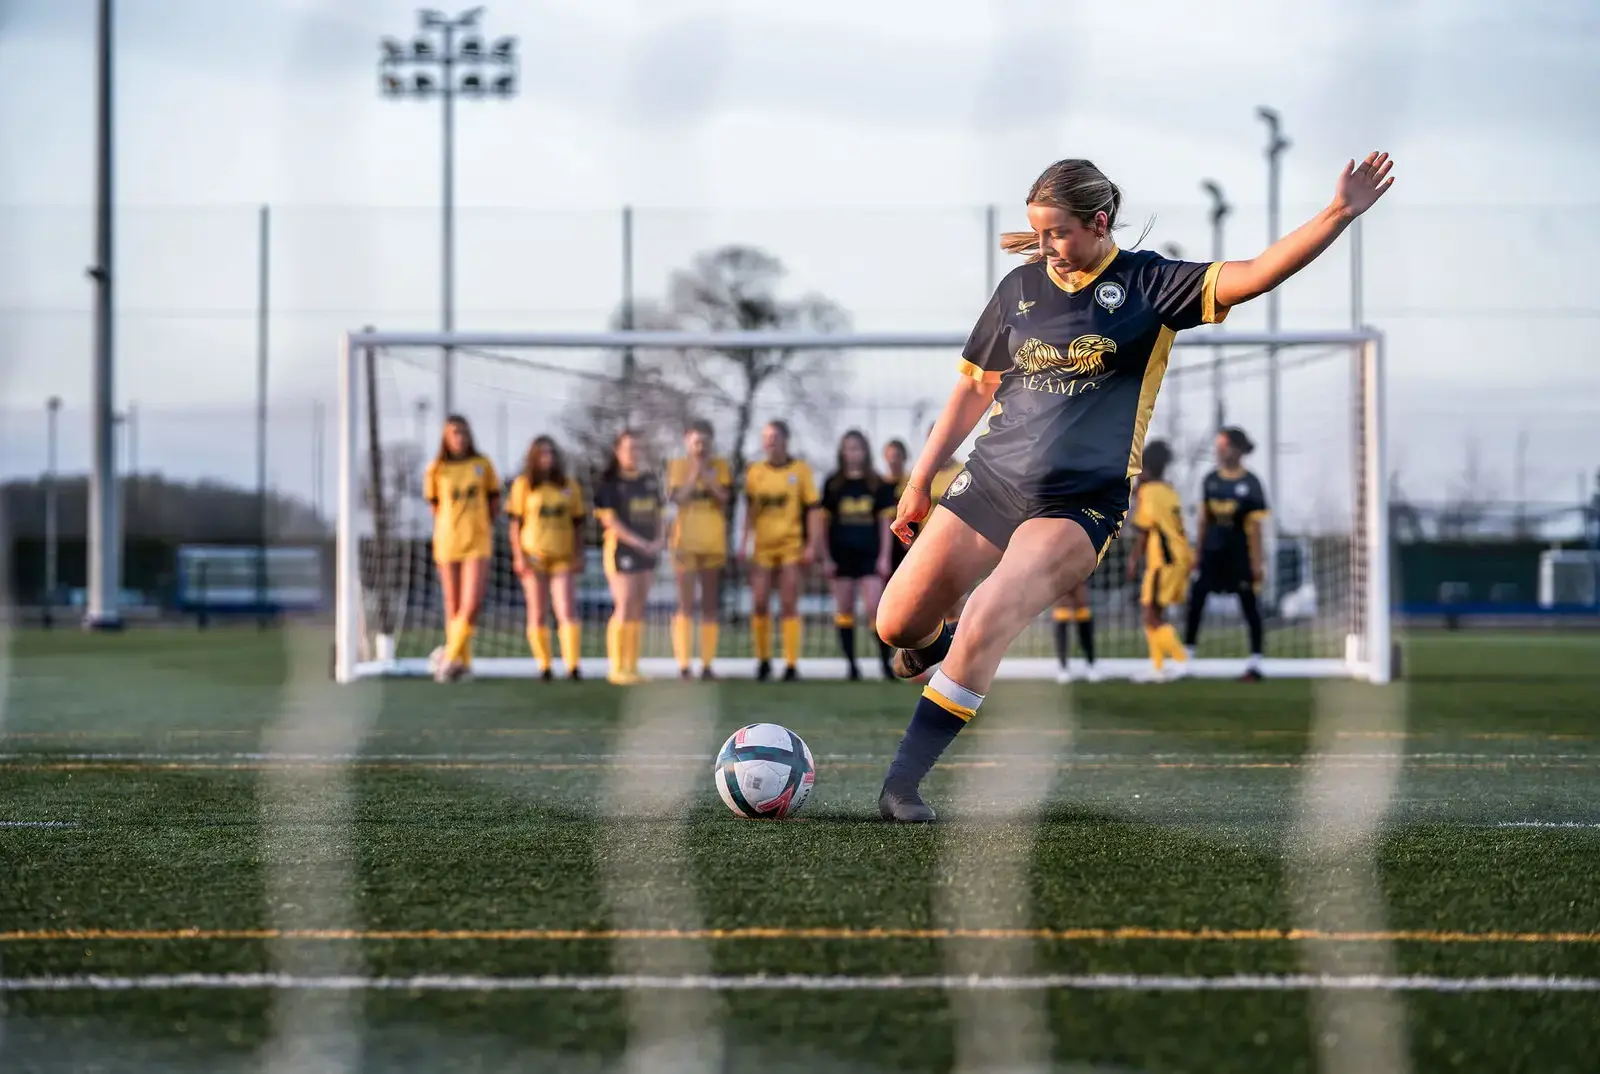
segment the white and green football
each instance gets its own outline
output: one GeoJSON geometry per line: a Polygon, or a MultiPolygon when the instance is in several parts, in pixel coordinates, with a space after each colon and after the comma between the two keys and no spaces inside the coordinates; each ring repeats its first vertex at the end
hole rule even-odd
{"type": "Polygon", "coordinates": [[[809,797],[815,780],[815,767],[810,750],[799,736],[783,726],[769,723],[758,723],[739,728],[724,744],[717,757],[713,775],[717,790],[725,804],[738,816],[755,819],[783,819],[799,813],[809,797]]]}

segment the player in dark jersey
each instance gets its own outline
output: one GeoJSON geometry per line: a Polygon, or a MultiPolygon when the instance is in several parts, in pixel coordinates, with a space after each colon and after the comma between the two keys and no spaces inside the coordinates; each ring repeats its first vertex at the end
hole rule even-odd
{"type": "Polygon", "coordinates": [[[1331,205],[1252,260],[1205,264],[1173,261],[1149,251],[1122,251],[1112,241],[1123,194],[1088,160],[1064,160],[1050,166],[1028,192],[1027,212],[1032,231],[1004,236],[1005,250],[1030,254],[1028,263],[1006,274],[978,321],[963,352],[958,381],[918,458],[892,528],[906,541],[914,524],[927,520],[879,606],[881,636],[897,647],[892,665],[906,679],[934,670],[885,779],[878,806],[885,819],[928,822],[936,816],[919,795],[920,781],[981,705],[1005,650],[1031,621],[1092,574],[1127,512],[1131,478],[1141,471],[1144,440],[1175,332],[1224,319],[1230,307],[1267,293],[1316,258],[1391,185],[1389,157],[1376,153],[1342,170],[1331,205]],[[934,510],[929,493],[934,473],[988,412],[989,428],[934,510]],[[957,632],[942,621],[953,603],[980,578],[957,632]]]}
{"type": "Polygon", "coordinates": [[[595,513],[605,530],[603,563],[615,607],[607,628],[607,651],[610,662],[609,681],[620,686],[645,682],[638,669],[645,604],[664,543],[661,533],[662,493],[659,478],[645,467],[641,443],[631,430],[623,430],[615,440],[611,458],[595,490],[595,513]]]}
{"type": "Polygon", "coordinates": [[[1248,631],[1250,655],[1242,681],[1258,681],[1262,678],[1263,623],[1257,595],[1263,578],[1261,526],[1268,513],[1266,496],[1260,479],[1244,467],[1243,460],[1255,447],[1243,429],[1232,427],[1221,430],[1216,439],[1217,468],[1207,474],[1203,483],[1203,504],[1199,523],[1200,563],[1187,611],[1185,644],[1191,655],[1197,642],[1207,598],[1210,593],[1236,593],[1248,631]]]}
{"type": "MultiPolygon", "coordinates": [[[[910,473],[907,471],[908,449],[904,441],[897,438],[889,441],[884,445],[882,453],[884,466],[883,477],[892,485],[896,503],[903,492],[910,473]]],[[[904,558],[907,546],[896,540],[890,540],[890,569],[891,575],[904,558]]]]}
{"type": "MultiPolygon", "coordinates": [[[[824,574],[831,579],[836,607],[836,626],[851,681],[862,678],[855,657],[855,614],[858,596],[865,620],[873,624],[882,590],[890,571],[890,548],[896,543],[888,530],[898,504],[892,484],[871,470],[871,447],[862,432],[852,429],[842,436],[838,449],[836,470],[826,480],[820,504],[827,517],[824,574]]],[[[888,663],[893,650],[879,639],[880,659],[886,677],[893,677],[888,663]]]]}

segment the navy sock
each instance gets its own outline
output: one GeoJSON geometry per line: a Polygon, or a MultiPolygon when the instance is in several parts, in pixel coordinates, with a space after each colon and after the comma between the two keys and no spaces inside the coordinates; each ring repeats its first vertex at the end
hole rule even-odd
{"type": "Polygon", "coordinates": [[[1053,635],[1054,645],[1058,666],[1066,667],[1068,663],[1070,647],[1069,622],[1057,619],[1053,623],[1053,635]]]}
{"type": "Polygon", "coordinates": [[[1084,651],[1086,662],[1092,665],[1095,661],[1094,624],[1092,617],[1078,620],[1077,626],[1080,645],[1084,651]]]}
{"type": "Polygon", "coordinates": [[[902,792],[915,790],[922,780],[965,725],[967,721],[938,704],[925,694],[919,700],[886,776],[885,786],[892,791],[902,792]]]}
{"type": "Polygon", "coordinates": [[[890,661],[894,648],[880,638],[878,640],[880,661],[885,677],[892,677],[890,661]]]}

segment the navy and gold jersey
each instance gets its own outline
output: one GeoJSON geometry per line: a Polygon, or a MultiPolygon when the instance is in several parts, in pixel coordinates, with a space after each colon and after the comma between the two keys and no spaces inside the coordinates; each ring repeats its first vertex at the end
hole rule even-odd
{"type": "Polygon", "coordinates": [[[1222,322],[1228,310],[1216,304],[1215,287],[1221,264],[1171,261],[1151,251],[1124,251],[1114,248],[1100,264],[1071,287],[1042,261],[1021,266],[1004,277],[970,335],[959,367],[963,374],[998,387],[987,431],[977,439],[973,462],[1025,495],[1042,499],[1076,496],[1128,483],[1142,468],[1143,445],[1175,333],[1201,324],[1222,322]]]}
{"type": "MultiPolygon", "coordinates": [[[[654,474],[623,475],[610,479],[602,479],[596,487],[594,500],[596,513],[602,520],[613,519],[646,541],[657,540],[660,531],[662,508],[661,483],[654,474]]],[[[611,546],[616,542],[609,532],[606,546],[611,546]]]]}
{"type": "Polygon", "coordinates": [[[1206,475],[1203,484],[1203,508],[1205,524],[1202,551],[1205,558],[1222,558],[1242,564],[1248,562],[1249,551],[1247,521],[1253,516],[1266,518],[1267,504],[1264,489],[1259,479],[1252,472],[1244,471],[1232,476],[1225,476],[1214,470],[1206,475]]]}
{"type": "Polygon", "coordinates": [[[893,484],[876,477],[848,477],[836,472],[825,483],[821,503],[828,516],[828,541],[831,550],[869,553],[875,556],[880,552],[880,523],[883,518],[893,519],[898,509],[893,484]]]}

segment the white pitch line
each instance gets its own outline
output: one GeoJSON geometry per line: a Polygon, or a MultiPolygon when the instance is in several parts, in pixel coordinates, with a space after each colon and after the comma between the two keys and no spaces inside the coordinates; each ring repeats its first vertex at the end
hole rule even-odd
{"type": "Polygon", "coordinates": [[[264,989],[324,991],[381,990],[427,992],[564,991],[588,992],[638,990],[701,991],[794,991],[1057,990],[1151,992],[1358,991],[1460,993],[1513,992],[1600,993],[1600,977],[1538,976],[1527,975],[1466,977],[1291,974],[1207,976],[1091,974],[1050,974],[1019,976],[684,975],[680,976],[629,975],[509,977],[445,975],[402,977],[364,976],[299,976],[287,974],[194,974],[131,976],[90,975],[0,978],[0,992],[264,989]]]}
{"type": "Polygon", "coordinates": [[[75,828],[80,827],[79,822],[51,821],[0,821],[0,829],[52,829],[75,828]]]}
{"type": "Polygon", "coordinates": [[[1600,829],[1600,822],[1562,821],[1518,821],[1516,822],[1498,822],[1492,826],[1498,829],[1600,829]]]}
{"type": "MultiPolygon", "coordinates": [[[[639,760],[638,756],[607,752],[377,753],[325,753],[262,751],[233,751],[225,752],[0,752],[0,762],[178,762],[227,761],[248,762],[383,763],[428,762],[465,764],[503,762],[549,763],[639,760]]],[[[1075,762],[1261,762],[1266,763],[1336,761],[1342,762],[1437,761],[1524,762],[1593,761],[1600,765],[1600,753],[1539,753],[1439,752],[1412,753],[1354,752],[1340,754],[1277,752],[1083,752],[1072,755],[1075,762]]],[[[818,761],[845,762],[889,761],[893,754],[880,752],[816,754],[818,761]]],[[[963,755],[969,761],[1022,761],[1031,759],[1023,754],[983,752],[963,755]]],[[[713,756],[695,753],[657,753],[651,757],[657,761],[712,762],[713,756]]]]}

